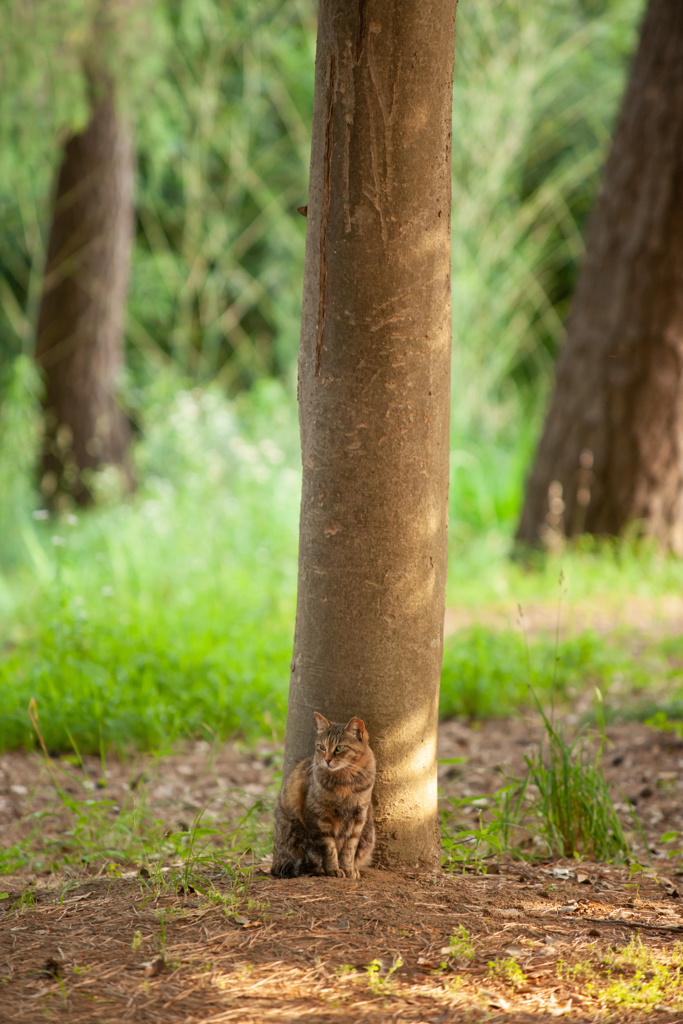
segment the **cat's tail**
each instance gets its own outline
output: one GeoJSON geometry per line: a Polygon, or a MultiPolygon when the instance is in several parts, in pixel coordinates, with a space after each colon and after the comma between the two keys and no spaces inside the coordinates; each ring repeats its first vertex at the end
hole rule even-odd
{"type": "Polygon", "coordinates": [[[302,872],[302,858],[297,859],[288,857],[284,857],[273,861],[271,868],[271,875],[278,878],[292,878],[300,876],[302,872]]]}

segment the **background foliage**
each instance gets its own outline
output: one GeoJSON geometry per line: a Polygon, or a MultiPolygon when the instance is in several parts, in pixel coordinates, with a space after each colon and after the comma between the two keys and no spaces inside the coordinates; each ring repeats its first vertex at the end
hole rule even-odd
{"type": "MultiPolygon", "coordinates": [[[[79,62],[93,44],[94,0],[10,2],[0,16],[0,624],[0,745],[28,742],[27,700],[35,695],[51,744],[68,745],[67,723],[83,745],[167,742],[181,730],[280,729],[293,624],[299,477],[298,436],[294,392],[305,226],[295,209],[306,201],[316,14],[312,0],[144,0],[120,41],[123,107],[135,126],[138,156],[137,229],[127,324],[127,369],[121,393],[140,434],[135,453],[141,487],[134,498],[121,501],[106,471],[99,480],[100,507],[85,515],[45,519],[33,487],[41,383],[31,361],[52,183],[62,141],[88,117],[79,62]]],[[[460,0],[456,42],[453,173],[453,279],[454,325],[450,599],[474,603],[555,592],[559,566],[547,561],[532,579],[505,558],[582,250],[582,234],[597,184],[642,6],[638,0],[460,0]]],[[[516,640],[475,631],[461,635],[448,646],[444,672],[443,713],[504,711],[524,700],[529,674],[516,640]]],[[[588,593],[625,581],[658,594],[680,585],[678,565],[626,547],[618,553],[590,549],[567,554],[574,586],[588,593]]],[[[623,658],[595,638],[560,677],[561,689],[593,677],[608,685],[623,658]]],[[[550,646],[538,649],[538,685],[550,687],[550,646]]]]}

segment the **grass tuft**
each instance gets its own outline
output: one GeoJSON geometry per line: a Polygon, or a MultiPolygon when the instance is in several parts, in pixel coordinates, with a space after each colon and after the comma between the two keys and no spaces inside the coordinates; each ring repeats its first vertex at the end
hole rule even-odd
{"type": "Polygon", "coordinates": [[[531,801],[527,813],[537,820],[539,834],[544,838],[550,855],[570,858],[579,855],[602,861],[628,858],[629,847],[615,811],[600,763],[604,744],[591,758],[585,754],[583,736],[568,743],[561,728],[555,728],[544,713],[548,750],[545,758],[542,744],[536,753],[526,758],[528,770],[519,794],[515,799],[515,807],[520,808],[530,787],[534,786],[537,794],[531,801]]]}

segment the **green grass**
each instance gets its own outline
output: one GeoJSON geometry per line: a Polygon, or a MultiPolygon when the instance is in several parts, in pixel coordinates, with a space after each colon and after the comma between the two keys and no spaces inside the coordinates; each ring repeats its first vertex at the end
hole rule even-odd
{"type": "Polygon", "coordinates": [[[0,747],[32,743],[26,708],[35,699],[48,748],[70,750],[69,732],[84,751],[98,750],[100,739],[106,746],[156,748],[182,735],[270,734],[284,722],[294,608],[299,475],[290,465],[287,424],[278,432],[278,443],[260,433],[264,418],[272,429],[278,417],[279,390],[263,387],[242,412],[214,394],[181,391],[149,410],[147,439],[137,458],[145,482],[132,501],[114,502],[86,515],[68,515],[24,522],[22,568],[5,574],[0,583],[5,651],[0,664],[0,747]]]}
{"type": "Polygon", "coordinates": [[[76,741],[71,743],[77,754],[57,760],[48,750],[40,721],[36,717],[36,705],[32,703],[29,712],[51,785],[42,787],[39,809],[24,813],[21,838],[10,846],[0,847],[0,874],[55,873],[66,870],[118,877],[125,871],[142,869],[142,877],[153,879],[151,884],[190,887],[206,892],[206,870],[228,872],[235,879],[251,872],[251,866],[271,848],[272,809],[277,772],[271,790],[256,800],[249,800],[249,810],[236,794],[225,815],[218,816],[206,805],[195,813],[191,823],[177,822],[169,829],[168,822],[154,816],[150,806],[149,791],[156,767],[153,760],[141,774],[130,770],[129,782],[115,801],[107,796],[107,761],[103,746],[100,750],[101,776],[95,788],[76,741]]]}
{"type": "Polygon", "coordinates": [[[620,951],[611,951],[606,954],[603,970],[608,973],[610,983],[605,986],[603,980],[595,978],[585,983],[585,988],[590,995],[600,1000],[607,1008],[640,1009],[647,1013],[660,1006],[673,1011],[683,1009],[683,978],[679,968],[683,945],[675,942],[672,948],[661,950],[645,946],[639,937],[631,939],[627,946],[620,951]]]}
{"type": "MultiPolygon", "coordinates": [[[[97,482],[103,504],[88,513],[36,519],[29,514],[30,489],[23,486],[31,453],[16,442],[31,423],[34,383],[20,366],[14,388],[24,400],[5,407],[4,478],[17,484],[0,499],[0,514],[12,527],[12,551],[0,580],[0,747],[32,746],[35,740],[26,709],[34,698],[49,749],[71,750],[71,736],[84,752],[106,747],[158,749],[183,736],[283,734],[295,607],[297,526],[300,482],[295,404],[280,385],[266,382],[235,404],[215,389],[183,389],[161,374],[144,408],[145,435],[135,451],[140,483],[136,496],[120,501],[108,473],[97,482]]],[[[610,707],[610,691],[644,700],[650,687],[655,695],[646,713],[656,712],[666,688],[666,710],[675,715],[681,696],[681,642],[674,639],[645,643],[627,635],[587,632],[557,645],[553,635],[537,634],[527,644],[522,633],[475,625],[445,640],[440,714],[476,717],[509,714],[530,703],[529,683],[542,700],[570,700],[588,686],[600,686],[610,707]]],[[[625,592],[655,596],[679,590],[682,564],[630,543],[579,546],[528,569],[505,557],[511,543],[481,532],[470,546],[452,541],[450,596],[476,616],[518,595],[521,602],[546,602],[554,619],[562,596],[557,581],[560,564],[565,566],[563,606],[577,594],[609,601],[625,592]],[[461,591],[452,579],[468,579],[461,591]]]]}
{"type": "Polygon", "coordinates": [[[477,626],[458,632],[446,640],[442,673],[440,703],[440,716],[465,715],[475,718],[494,717],[513,713],[522,706],[534,706],[532,691],[545,703],[556,700],[564,704],[586,690],[598,688],[607,700],[606,718],[638,709],[643,718],[652,713],[650,701],[674,714],[679,713],[683,692],[683,677],[678,660],[670,654],[672,641],[645,640],[621,629],[605,637],[588,630],[573,638],[557,642],[553,636],[542,634],[528,642],[522,633],[477,626]]]}
{"type": "MultiPolygon", "coordinates": [[[[646,1014],[658,1009],[669,1013],[679,1011],[683,1005],[683,985],[679,965],[683,947],[678,942],[667,948],[645,946],[640,937],[632,939],[621,951],[615,945],[601,953],[599,961],[591,956],[571,966],[562,960],[557,961],[555,973],[558,980],[578,988],[582,995],[593,1003],[594,1012],[608,1020],[620,1019],[615,1013],[639,1010],[646,1014]]],[[[528,977],[514,958],[488,962],[488,976],[504,983],[513,991],[528,983],[528,977]]]]}
{"type": "MultiPolygon", "coordinates": [[[[531,859],[539,855],[563,858],[586,857],[599,861],[623,861],[633,854],[618,818],[601,765],[605,740],[604,731],[596,749],[591,737],[580,732],[570,741],[566,740],[563,728],[543,711],[534,693],[544,724],[544,732],[536,749],[525,757],[527,768],[522,778],[508,777],[497,791],[484,798],[451,799],[441,810],[443,865],[448,868],[470,865],[485,872],[485,857],[501,853],[531,859]],[[479,807],[479,823],[472,828],[457,824],[457,810],[466,805],[479,807]]],[[[643,834],[634,814],[636,828],[643,834]]]]}
{"type": "MultiPolygon", "coordinates": [[[[55,619],[3,661],[0,681],[3,709],[0,715],[0,744],[4,747],[34,746],[35,740],[26,712],[30,698],[36,701],[48,748],[60,751],[71,749],[71,736],[85,752],[95,752],[101,742],[107,747],[157,749],[185,736],[225,737],[238,732],[251,738],[281,730],[284,721],[291,643],[290,631],[261,615],[257,606],[246,621],[240,607],[214,606],[213,620],[202,627],[170,616],[140,617],[131,626],[109,625],[105,622],[84,623],[68,612],[55,619]]],[[[127,605],[127,614],[136,612],[135,605],[127,605]]]]}
{"type": "MultiPolygon", "coordinates": [[[[600,763],[603,746],[592,757],[586,753],[582,736],[570,742],[566,740],[562,729],[544,716],[547,745],[547,754],[542,742],[537,752],[526,757],[527,772],[519,795],[515,799],[520,811],[529,786],[534,786],[538,795],[532,800],[526,814],[532,814],[539,826],[537,832],[545,841],[551,856],[568,858],[586,856],[598,861],[628,858],[629,847],[615,811],[600,763]]],[[[515,801],[509,800],[508,807],[515,801]]]]}
{"type": "MultiPolygon", "coordinates": [[[[29,699],[35,699],[49,749],[70,750],[72,737],[84,751],[98,751],[99,745],[156,749],[182,736],[281,735],[284,726],[294,612],[295,564],[292,556],[294,521],[280,535],[260,533],[256,555],[248,533],[259,524],[243,522],[245,506],[203,509],[200,529],[183,537],[188,521],[200,514],[193,497],[159,486],[137,504],[114,507],[72,525],[62,519],[34,538],[36,563],[43,556],[44,583],[33,580],[8,632],[10,639],[0,665],[0,746],[31,746],[35,742],[27,714],[29,699]]],[[[672,712],[683,697],[681,670],[669,660],[672,641],[654,642],[644,651],[589,631],[556,645],[554,638],[541,635],[527,644],[521,633],[476,627],[457,632],[445,642],[440,709],[441,717],[459,715],[480,718],[510,714],[532,703],[530,683],[541,700],[569,701],[588,687],[600,687],[609,702],[612,685],[618,684],[617,709],[629,695],[642,702],[657,682],[672,712]]]]}
{"type": "MultiPolygon", "coordinates": [[[[647,538],[596,538],[586,535],[579,537],[557,554],[533,553],[522,561],[514,560],[515,548],[511,535],[516,526],[516,514],[507,520],[501,520],[489,530],[478,530],[460,519],[458,505],[452,499],[447,604],[467,607],[494,606],[516,609],[539,603],[548,606],[549,624],[554,629],[561,603],[562,620],[566,620],[567,607],[583,600],[598,599],[601,611],[618,610],[628,598],[656,599],[668,595],[679,595],[683,589],[683,560],[660,550],[647,538]],[[562,587],[557,586],[561,574],[563,579],[562,587]]],[[[492,478],[489,482],[492,491],[496,485],[492,478]]]]}

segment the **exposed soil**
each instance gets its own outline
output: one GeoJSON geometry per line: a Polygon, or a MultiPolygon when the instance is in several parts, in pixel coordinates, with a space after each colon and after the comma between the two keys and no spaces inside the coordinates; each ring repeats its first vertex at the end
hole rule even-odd
{"type": "MultiPolygon", "coordinates": [[[[660,596],[608,593],[595,598],[583,598],[577,601],[566,599],[562,604],[559,625],[559,639],[575,636],[587,629],[600,633],[610,633],[619,628],[653,639],[683,633],[683,597],[672,593],[660,596]]],[[[495,629],[519,629],[522,624],[528,636],[544,633],[555,636],[558,631],[558,601],[539,603],[525,603],[521,623],[518,603],[511,600],[503,600],[486,608],[448,607],[445,614],[445,634],[449,635],[460,629],[475,625],[482,625],[495,629]]]]}
{"type": "MultiPolygon", "coordinates": [[[[0,758],[0,823],[3,848],[22,840],[34,849],[41,870],[0,878],[0,987],[0,1021],[178,1021],[214,1024],[225,1021],[389,1022],[597,1020],[683,1022],[683,914],[674,861],[667,860],[658,843],[663,831],[683,830],[680,795],[683,778],[683,747],[673,734],[660,734],[637,723],[609,727],[610,745],[603,759],[624,828],[633,829],[628,803],[634,804],[653,852],[653,865],[630,878],[628,868],[581,862],[487,862],[490,873],[405,877],[370,869],[361,881],[322,879],[271,880],[255,830],[256,863],[244,875],[212,874],[213,896],[178,890],[179,871],[139,875],[140,861],[122,865],[123,877],[101,877],[99,860],[49,873],[48,862],[61,841],[64,851],[74,850],[70,821],[42,758],[14,751],[0,758]]],[[[104,774],[98,758],[86,759],[84,768],[55,760],[52,773],[72,799],[112,800],[105,812],[113,820],[135,803],[153,835],[188,824],[209,800],[208,817],[219,829],[231,828],[251,807],[266,836],[279,752],[269,743],[252,750],[229,744],[216,751],[197,743],[171,756],[109,763],[104,774]]],[[[541,733],[538,719],[488,721],[476,729],[456,720],[441,725],[440,757],[467,757],[463,764],[439,766],[444,798],[482,798],[503,783],[502,772],[520,776],[526,752],[541,733]]],[[[480,813],[475,805],[458,806],[464,824],[480,813]]]]}
{"type": "Polygon", "coordinates": [[[276,1021],[428,1022],[502,1020],[537,1022],[554,1019],[639,1021],[680,1022],[683,1018],[683,993],[679,973],[683,921],[672,891],[651,877],[629,890],[627,871],[583,864],[581,872],[555,865],[525,871],[510,865],[493,875],[408,878],[369,869],[362,880],[252,878],[245,892],[232,890],[225,877],[214,879],[225,904],[136,881],[95,879],[70,890],[63,903],[54,888],[37,890],[35,907],[7,914],[0,937],[2,1019],[8,1021],[181,1021],[185,1022],[276,1021]],[[642,944],[630,954],[622,952],[635,935],[642,944]],[[465,943],[451,944],[450,937],[466,928],[465,943]],[[638,958],[646,957],[648,970],[638,972],[638,958]],[[658,963],[667,965],[668,975],[658,974],[658,963]]]}
{"type": "MultiPolygon", "coordinates": [[[[201,741],[169,756],[153,757],[138,755],[125,762],[111,760],[104,769],[98,757],[86,757],[82,766],[65,759],[54,759],[48,771],[44,756],[16,751],[0,755],[0,850],[23,840],[34,848],[33,872],[50,874],[50,863],[70,848],[73,822],[54,789],[56,779],[68,799],[101,801],[104,816],[113,823],[122,811],[134,812],[157,836],[189,826],[200,812],[204,824],[230,831],[257,805],[250,820],[252,845],[265,854],[281,752],[274,743],[261,743],[254,748],[228,743],[216,749],[201,741]]],[[[619,818],[636,852],[645,861],[647,857],[631,811],[635,809],[654,861],[666,858],[666,851],[659,848],[659,839],[665,831],[683,831],[683,743],[674,732],[661,733],[634,721],[609,725],[602,762],[619,818]]],[[[452,800],[484,798],[501,787],[507,777],[521,778],[525,769],[525,756],[537,749],[543,730],[539,715],[470,724],[454,719],[439,725],[439,757],[445,760],[462,758],[464,763],[439,765],[439,783],[445,807],[452,800]]],[[[478,817],[480,807],[463,803],[455,814],[465,825],[478,817]]],[[[580,701],[562,718],[569,728],[581,718],[582,706],[580,701]]]]}

